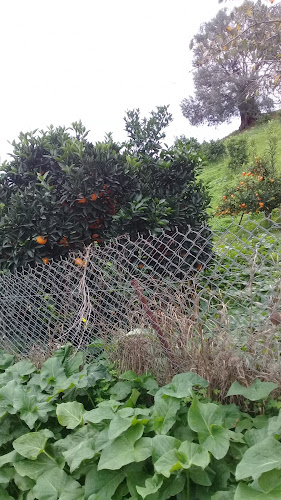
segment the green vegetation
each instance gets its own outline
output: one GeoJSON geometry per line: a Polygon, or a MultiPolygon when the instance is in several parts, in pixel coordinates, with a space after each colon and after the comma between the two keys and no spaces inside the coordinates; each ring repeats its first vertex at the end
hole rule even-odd
{"type": "MultiPolygon", "coordinates": [[[[13,142],[14,151],[12,161],[4,164],[1,168],[5,172],[0,179],[0,270],[13,270],[40,262],[46,264],[52,259],[58,259],[71,251],[78,252],[91,243],[99,245],[112,238],[127,233],[134,239],[139,234],[147,235],[152,232],[184,230],[188,223],[194,228],[200,226],[205,219],[209,199],[203,186],[196,178],[202,163],[201,157],[180,140],[172,148],[163,148],[159,142],[165,137],[164,129],[172,119],[166,106],[153,111],[149,119],[141,119],[139,110],[129,111],[125,120],[129,141],[123,144],[116,144],[109,135],[103,143],[92,144],[87,139],[87,132],[81,123],[73,123],[71,129],[49,127],[47,131],[20,134],[19,142],[13,142]]],[[[78,257],[75,262],[79,266],[84,264],[78,257]]]]}
{"type": "MultiPolygon", "coordinates": [[[[259,123],[247,130],[232,134],[229,138],[224,139],[223,143],[227,146],[232,137],[241,137],[246,139],[248,145],[250,160],[252,163],[252,159],[255,155],[262,159],[265,156],[269,157],[269,142],[271,137],[275,135],[278,140],[276,147],[276,155],[275,159],[276,173],[280,175],[281,171],[281,143],[280,139],[281,127],[281,118],[280,111],[271,115],[263,115],[266,119],[271,118],[271,120],[264,123],[259,123]]],[[[237,179],[239,176],[239,181],[244,168],[242,164],[235,174],[228,167],[230,159],[227,155],[224,158],[214,163],[208,162],[204,165],[203,171],[200,175],[200,179],[207,185],[211,199],[209,212],[213,215],[217,206],[221,204],[223,195],[231,188],[237,186],[237,179]]],[[[229,216],[228,220],[231,220],[229,216]]]]}
{"type": "Polygon", "coordinates": [[[189,119],[191,124],[196,125],[206,122],[210,125],[224,123],[234,116],[240,116],[241,120],[240,130],[242,130],[254,124],[260,115],[262,110],[274,109],[274,102],[279,103],[281,65],[279,48],[281,40],[280,22],[281,14],[281,7],[279,2],[274,5],[269,5],[259,0],[255,1],[245,0],[241,5],[236,7],[230,12],[225,9],[220,10],[212,20],[200,26],[199,32],[195,35],[190,44],[190,48],[193,52],[194,83],[195,91],[194,96],[184,99],[181,105],[184,116],[189,119]]]}
{"type": "Polygon", "coordinates": [[[27,359],[15,363],[11,355],[0,352],[0,407],[1,417],[0,450],[0,500],[196,500],[200,499],[213,500],[231,499],[238,500],[279,498],[281,493],[281,413],[275,408],[269,395],[278,385],[257,380],[247,388],[236,382],[231,385],[224,403],[212,402],[207,398],[209,382],[192,372],[175,375],[170,383],[160,388],[150,374],[138,375],[131,370],[118,376],[103,359],[93,363],[84,363],[81,353],[72,354],[70,346],[64,346],[38,369],[27,359]],[[244,397],[249,407],[248,414],[229,401],[230,397],[244,397]]]}

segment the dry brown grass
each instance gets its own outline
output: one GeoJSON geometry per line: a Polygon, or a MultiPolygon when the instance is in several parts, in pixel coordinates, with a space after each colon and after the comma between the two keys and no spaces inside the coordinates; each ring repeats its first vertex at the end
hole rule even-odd
{"type": "Polygon", "coordinates": [[[281,365],[279,341],[281,337],[280,325],[273,325],[269,319],[259,331],[249,328],[248,339],[242,346],[233,336],[229,326],[227,307],[221,303],[220,313],[217,320],[213,322],[213,331],[206,330],[199,314],[200,297],[194,298],[192,309],[187,316],[186,309],[186,304],[177,297],[177,304],[174,303],[164,310],[154,303],[154,312],[157,322],[169,345],[169,350],[164,349],[156,333],[152,330],[146,317],[132,312],[134,321],[130,322],[145,332],[138,331],[134,334],[129,334],[123,331],[112,332],[114,340],[108,344],[107,352],[110,358],[121,372],[132,370],[139,374],[150,371],[161,385],[170,381],[174,374],[182,372],[193,371],[209,381],[210,387],[210,396],[214,396],[213,390],[219,390],[219,399],[223,399],[232,383],[236,380],[246,386],[253,382],[257,377],[265,381],[272,381],[277,383],[281,390],[281,365]]]}

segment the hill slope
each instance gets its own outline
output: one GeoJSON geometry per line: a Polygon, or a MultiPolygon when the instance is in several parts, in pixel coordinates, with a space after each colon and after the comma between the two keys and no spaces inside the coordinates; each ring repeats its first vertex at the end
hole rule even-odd
{"type": "MultiPolygon", "coordinates": [[[[235,132],[223,140],[226,145],[230,137],[237,136],[245,136],[248,141],[248,146],[254,144],[255,153],[259,156],[264,156],[268,148],[268,139],[270,135],[276,136],[278,140],[277,144],[276,165],[277,171],[281,172],[281,114],[280,111],[269,115],[271,116],[271,120],[265,123],[259,123],[250,129],[240,132],[235,132]]],[[[226,189],[235,184],[239,171],[235,174],[228,168],[229,156],[225,156],[221,161],[214,163],[210,163],[204,166],[203,170],[199,177],[209,189],[211,197],[210,215],[214,214],[217,205],[220,203],[226,189]]],[[[261,119],[265,119],[264,114],[261,119]]],[[[241,173],[243,169],[241,166],[241,173]]]]}

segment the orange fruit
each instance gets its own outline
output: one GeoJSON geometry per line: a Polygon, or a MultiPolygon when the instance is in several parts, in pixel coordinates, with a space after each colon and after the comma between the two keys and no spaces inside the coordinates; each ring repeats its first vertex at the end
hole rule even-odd
{"type": "Polygon", "coordinates": [[[225,196],[222,197],[224,198],[222,199],[227,200],[227,197],[225,196]]]}
{"type": "Polygon", "coordinates": [[[246,174],[246,172],[242,172],[242,176],[245,176],[246,174]]]}
{"type": "Polygon", "coordinates": [[[252,175],[251,174],[251,172],[249,172],[245,175],[248,176],[252,175]]]}
{"type": "Polygon", "coordinates": [[[83,197],[81,198],[76,200],[77,202],[77,203],[81,204],[85,204],[86,202],[87,201],[85,197],[83,197]]]}
{"type": "Polygon", "coordinates": [[[45,265],[49,264],[49,260],[48,257],[43,257],[42,260],[43,264],[47,264],[45,265]]]}
{"type": "Polygon", "coordinates": [[[41,245],[45,245],[47,242],[47,238],[44,236],[38,236],[36,239],[37,243],[41,245]]]}
{"type": "Polygon", "coordinates": [[[138,267],[140,269],[144,268],[143,267],[143,264],[139,264],[138,267]]]}
{"type": "Polygon", "coordinates": [[[86,262],[84,261],[80,258],[75,258],[74,261],[77,266],[85,267],[86,266],[86,262]]]}
{"type": "Polygon", "coordinates": [[[95,193],[93,193],[90,197],[92,201],[96,201],[98,197],[99,196],[95,193]]]}
{"type": "Polygon", "coordinates": [[[259,202],[259,205],[262,209],[264,207],[264,203],[263,202],[259,202]]]}
{"type": "Polygon", "coordinates": [[[59,244],[64,246],[68,246],[69,244],[66,237],[63,237],[59,242],[59,244]]]}
{"type": "Polygon", "coordinates": [[[200,264],[197,265],[197,270],[200,271],[202,270],[202,265],[200,264]]]}

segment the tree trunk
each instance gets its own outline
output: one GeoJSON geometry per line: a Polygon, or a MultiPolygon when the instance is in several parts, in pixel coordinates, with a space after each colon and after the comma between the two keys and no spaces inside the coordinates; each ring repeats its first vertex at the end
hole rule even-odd
{"type": "Polygon", "coordinates": [[[250,127],[254,125],[257,119],[260,114],[259,106],[258,105],[254,98],[250,98],[240,103],[239,107],[240,117],[241,119],[240,130],[243,130],[250,127]]]}
{"type": "Polygon", "coordinates": [[[239,130],[243,130],[248,128],[254,125],[256,121],[256,116],[253,116],[247,113],[240,112],[241,123],[239,129],[239,130]]]}

